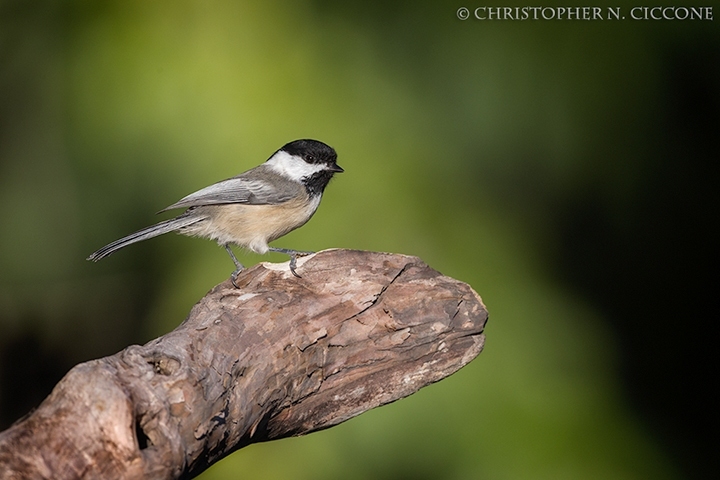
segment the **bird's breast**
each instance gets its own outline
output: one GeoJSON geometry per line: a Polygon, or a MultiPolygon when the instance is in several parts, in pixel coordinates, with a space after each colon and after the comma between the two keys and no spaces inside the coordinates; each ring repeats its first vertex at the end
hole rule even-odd
{"type": "Polygon", "coordinates": [[[199,207],[208,215],[207,221],[197,226],[196,230],[183,233],[211,238],[222,244],[232,243],[261,254],[268,252],[268,243],[305,224],[312,216],[320,203],[321,197],[317,196],[310,198],[306,197],[287,201],[279,204],[269,205],[228,204],[199,207]]]}

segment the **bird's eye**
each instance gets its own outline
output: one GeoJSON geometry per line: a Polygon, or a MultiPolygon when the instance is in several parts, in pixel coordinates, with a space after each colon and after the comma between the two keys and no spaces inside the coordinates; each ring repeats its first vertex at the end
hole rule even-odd
{"type": "Polygon", "coordinates": [[[310,154],[306,154],[305,158],[306,162],[311,163],[312,163],[316,160],[315,159],[314,155],[310,154]]]}

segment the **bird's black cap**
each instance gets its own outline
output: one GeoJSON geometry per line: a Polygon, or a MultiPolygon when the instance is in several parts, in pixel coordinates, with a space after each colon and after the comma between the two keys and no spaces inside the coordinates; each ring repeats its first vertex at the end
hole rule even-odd
{"type": "Polygon", "coordinates": [[[333,148],[322,142],[310,139],[300,139],[286,144],[280,150],[284,151],[291,155],[303,158],[307,163],[314,164],[326,164],[332,168],[329,169],[340,174],[344,170],[336,164],[337,158],[337,154],[333,148]]]}

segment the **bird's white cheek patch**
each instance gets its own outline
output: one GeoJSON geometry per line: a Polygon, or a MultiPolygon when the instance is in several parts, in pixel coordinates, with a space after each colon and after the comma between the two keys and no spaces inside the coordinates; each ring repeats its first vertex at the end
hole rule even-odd
{"type": "Polygon", "coordinates": [[[327,168],[325,164],[309,164],[299,157],[293,156],[283,151],[279,151],[266,161],[266,164],[277,173],[286,177],[292,180],[299,181],[327,168]]]}

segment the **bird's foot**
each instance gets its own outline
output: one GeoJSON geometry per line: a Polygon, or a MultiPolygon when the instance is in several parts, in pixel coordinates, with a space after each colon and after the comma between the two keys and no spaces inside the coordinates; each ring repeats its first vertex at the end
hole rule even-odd
{"type": "Polygon", "coordinates": [[[292,274],[298,278],[303,278],[296,272],[297,262],[297,257],[307,256],[316,252],[303,251],[299,251],[287,249],[277,248],[270,247],[269,251],[278,253],[282,253],[290,256],[290,260],[289,267],[292,274]]]}
{"type": "Polygon", "coordinates": [[[230,275],[231,282],[235,288],[239,288],[236,282],[238,275],[244,270],[244,266],[239,262],[233,252],[230,248],[229,245],[225,244],[224,247],[230,256],[232,260],[236,267],[235,271],[230,275]]]}
{"type": "Polygon", "coordinates": [[[238,275],[245,269],[241,268],[234,271],[233,271],[230,277],[232,285],[237,289],[241,288],[237,285],[236,281],[238,276],[238,275]]]}

